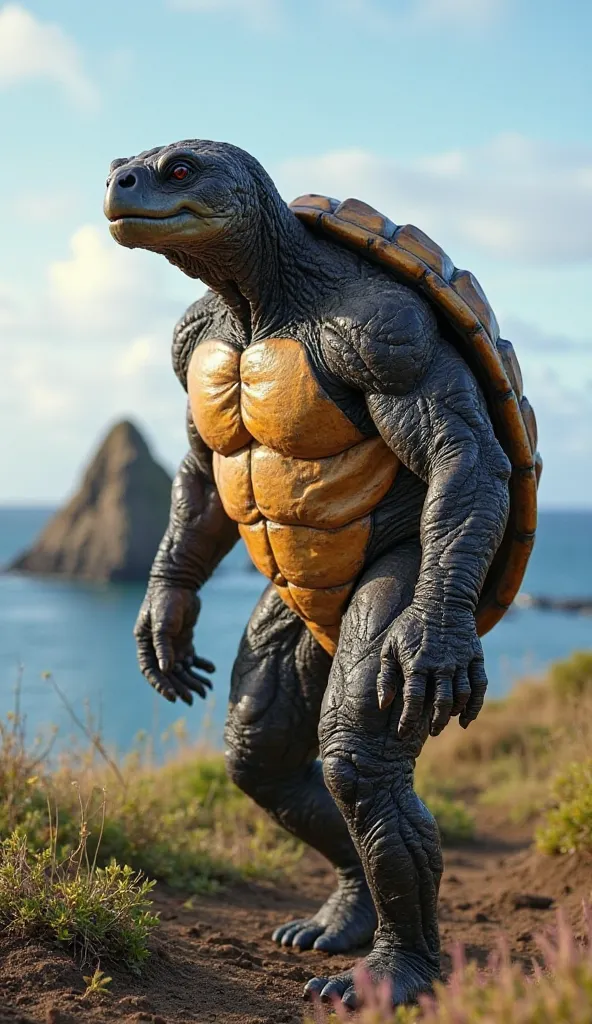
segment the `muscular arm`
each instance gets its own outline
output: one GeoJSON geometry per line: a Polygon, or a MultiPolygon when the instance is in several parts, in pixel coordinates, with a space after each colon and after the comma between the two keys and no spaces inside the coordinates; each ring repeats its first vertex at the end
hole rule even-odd
{"type": "MultiPolygon", "coordinates": [[[[140,670],[155,689],[172,702],[179,697],[187,703],[192,704],[192,692],[205,697],[210,682],[200,671],[214,671],[212,663],[196,656],[193,645],[193,631],[201,607],[197,593],[238,538],[237,527],[224,512],[212,474],[211,453],[200,439],[189,413],[187,421],[190,449],[180,466],[173,483],[169,523],[151,569],[147,591],[135,628],[140,670]]],[[[210,328],[216,311],[215,300],[207,296],[190,308],[176,327],[173,344],[173,364],[178,377],[185,386],[187,366],[194,348],[210,328]]]]}
{"type": "Polygon", "coordinates": [[[153,564],[150,576],[151,582],[197,590],[207,581],[218,564],[238,540],[238,527],[224,512],[211,472],[211,454],[202,442],[188,412],[188,431],[191,448],[181,464],[173,482],[169,523],[153,564]]]}
{"type": "Polygon", "coordinates": [[[412,728],[422,711],[429,684],[434,685],[433,735],[441,731],[452,714],[459,714],[465,727],[479,713],[487,684],[480,641],[475,630],[475,612],[485,576],[503,536],[509,509],[508,479],[511,467],[494,434],[482,395],[465,361],[439,336],[434,317],[423,301],[405,290],[382,302],[362,326],[349,325],[348,377],[365,391],[368,409],[380,433],[403,463],[429,485],[421,518],[422,563],[413,602],[394,623],[384,643],[378,689],[380,706],[387,707],[403,681],[405,703],[399,728],[403,735],[412,728]]]}
{"type": "Polygon", "coordinates": [[[372,392],[367,395],[367,403],[373,419],[384,439],[405,465],[428,484],[421,522],[422,563],[413,603],[427,615],[438,613],[445,624],[458,608],[474,615],[487,571],[503,535],[509,507],[508,485],[510,466],[496,438],[473,377],[462,359],[447,346],[437,348],[430,368],[416,388],[408,395],[398,396],[372,392]]]}

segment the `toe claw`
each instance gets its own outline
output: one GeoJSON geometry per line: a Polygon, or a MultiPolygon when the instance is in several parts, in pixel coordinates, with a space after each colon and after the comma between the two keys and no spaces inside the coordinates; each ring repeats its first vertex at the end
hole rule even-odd
{"type": "Polygon", "coordinates": [[[313,945],[313,949],[326,953],[339,953],[350,947],[340,939],[339,936],[328,933],[319,935],[313,945]]]}
{"type": "Polygon", "coordinates": [[[315,995],[319,995],[327,983],[328,979],[326,978],[313,978],[306,983],[303,994],[305,1000],[311,1000],[315,995]]]}
{"type": "Polygon", "coordinates": [[[357,1009],[358,1005],[358,1000],[356,995],[355,988],[352,986],[346,990],[342,997],[342,1001],[345,1006],[349,1009],[353,1010],[357,1009]]]}
{"type": "Polygon", "coordinates": [[[293,944],[293,939],[302,929],[302,923],[296,923],[285,930],[280,943],[282,947],[291,947],[293,944]]]}
{"type": "Polygon", "coordinates": [[[296,919],[298,920],[293,920],[277,927],[271,935],[272,941],[281,944],[284,937],[289,933],[294,933],[302,929],[307,924],[306,920],[296,919]]]}
{"type": "Polygon", "coordinates": [[[325,985],[320,994],[322,1002],[333,1003],[336,999],[340,999],[345,988],[346,984],[341,980],[337,978],[334,978],[325,985]]]}
{"type": "Polygon", "coordinates": [[[292,945],[295,950],[302,951],[312,948],[314,942],[323,931],[322,926],[317,925],[313,925],[307,928],[303,928],[294,935],[292,941],[292,945]]]}

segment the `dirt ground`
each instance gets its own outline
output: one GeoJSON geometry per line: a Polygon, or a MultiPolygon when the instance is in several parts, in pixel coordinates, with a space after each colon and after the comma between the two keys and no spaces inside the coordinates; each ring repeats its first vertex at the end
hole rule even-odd
{"type": "MultiPolygon", "coordinates": [[[[296,1024],[302,1020],[301,992],[307,978],[322,971],[336,973],[352,962],[352,956],[325,957],[318,953],[282,952],[271,943],[269,936],[276,923],[311,914],[330,890],[333,876],[323,860],[312,854],[303,861],[298,885],[241,884],[218,896],[194,898],[189,908],[184,897],[159,889],[155,897],[162,920],[152,942],[153,954],[140,979],[107,964],[100,965],[113,979],[108,996],[83,999],[83,974],[64,953],[33,943],[26,945],[5,939],[0,942],[0,1024],[109,1024],[113,1022],[143,1022],[147,1024],[205,1024],[210,1021],[237,1024],[296,1024]]],[[[513,956],[529,964],[536,951],[535,935],[553,924],[555,906],[562,905],[576,930],[582,928],[581,900],[589,899],[592,886],[592,857],[545,858],[532,852],[525,837],[506,835],[503,840],[483,834],[477,842],[446,852],[446,869],[442,887],[441,914],[442,943],[445,950],[461,940],[469,957],[484,965],[501,932],[506,936],[513,956]],[[534,895],[554,902],[547,909],[518,905],[534,895]]],[[[444,956],[444,973],[450,968],[450,957],[444,956]]]]}

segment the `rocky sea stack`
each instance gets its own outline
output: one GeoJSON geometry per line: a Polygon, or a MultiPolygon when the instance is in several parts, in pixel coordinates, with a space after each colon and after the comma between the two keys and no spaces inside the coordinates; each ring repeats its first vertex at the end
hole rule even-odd
{"type": "Polygon", "coordinates": [[[172,481],[167,473],[154,459],[143,436],[132,423],[123,420],[110,430],[86,470],[79,490],[49,522],[30,549],[16,559],[8,569],[46,575],[60,575],[98,581],[141,581],[147,578],[156,551],[167,525],[172,481]]]}

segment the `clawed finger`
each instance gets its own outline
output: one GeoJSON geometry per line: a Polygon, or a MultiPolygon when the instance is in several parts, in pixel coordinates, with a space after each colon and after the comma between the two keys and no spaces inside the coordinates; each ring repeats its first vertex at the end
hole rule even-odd
{"type": "MultiPolygon", "coordinates": [[[[214,673],[216,669],[215,665],[209,660],[197,655],[193,655],[192,660],[193,666],[203,671],[210,673],[214,673]]],[[[207,685],[211,685],[209,681],[207,685]]]]}
{"type": "Polygon", "coordinates": [[[204,677],[187,670],[182,665],[177,664],[173,673],[173,678],[180,681],[188,691],[193,691],[203,698],[207,697],[208,688],[212,688],[210,682],[204,677]]]}
{"type": "Polygon", "coordinates": [[[430,732],[432,736],[437,736],[444,728],[447,725],[450,718],[453,706],[453,692],[452,673],[446,672],[441,670],[435,674],[434,706],[430,728],[430,732]]]}
{"type": "Polygon", "coordinates": [[[171,673],[170,680],[181,700],[190,706],[193,704],[193,695],[190,688],[185,681],[185,674],[181,670],[177,670],[171,673]]]}
{"type": "Polygon", "coordinates": [[[206,676],[202,675],[196,671],[195,659],[191,656],[186,658],[180,663],[185,672],[187,672],[192,680],[196,680],[203,686],[211,690],[213,689],[213,682],[206,676]]]}
{"type": "Polygon", "coordinates": [[[159,671],[146,667],[142,667],[142,673],[152,687],[170,702],[173,703],[177,700],[177,694],[173,686],[159,671]]]}
{"type": "Polygon", "coordinates": [[[412,732],[420,718],[424,709],[427,678],[425,673],[416,673],[408,675],[404,689],[404,705],[399,724],[398,732],[399,738],[404,738],[412,732]]]}
{"type": "Polygon", "coordinates": [[[392,656],[382,657],[380,670],[377,680],[376,685],[379,708],[382,710],[386,709],[393,701],[396,695],[399,683],[399,672],[396,664],[392,656]]]}
{"type": "Polygon", "coordinates": [[[475,720],[479,713],[483,705],[488,683],[487,677],[484,666],[484,661],[482,656],[478,656],[469,664],[468,673],[471,691],[470,696],[463,711],[460,716],[460,725],[466,729],[471,721],[475,720]]]}
{"type": "Polygon", "coordinates": [[[471,694],[471,687],[467,670],[459,669],[455,675],[453,682],[454,703],[451,712],[451,717],[460,715],[467,703],[471,694]]]}

